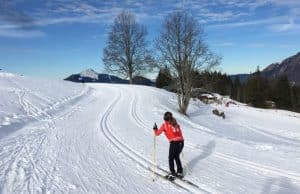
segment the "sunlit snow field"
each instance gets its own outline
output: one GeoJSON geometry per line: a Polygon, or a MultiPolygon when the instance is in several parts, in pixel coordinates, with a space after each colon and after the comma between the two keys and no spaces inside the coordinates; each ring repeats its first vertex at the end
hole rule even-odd
{"type": "MultiPolygon", "coordinates": [[[[177,114],[176,95],[161,89],[144,86],[109,84],[84,84],[40,79],[21,76],[8,73],[0,73],[0,193],[46,193],[149,193],[186,193],[190,192],[203,193],[300,193],[300,114],[281,110],[268,110],[252,108],[239,103],[226,107],[224,103],[207,105],[197,100],[192,100],[188,112],[189,117],[177,114]],[[185,140],[185,145],[182,158],[187,179],[198,185],[199,189],[178,181],[178,186],[158,177],[152,182],[152,169],[153,137],[152,127],[154,123],[163,124],[162,116],[165,111],[171,111],[181,126],[185,140]],[[214,107],[226,113],[226,120],[212,114],[214,107]]],[[[168,142],[164,136],[158,136],[157,141],[157,172],[163,174],[168,168],[168,142]]]]}

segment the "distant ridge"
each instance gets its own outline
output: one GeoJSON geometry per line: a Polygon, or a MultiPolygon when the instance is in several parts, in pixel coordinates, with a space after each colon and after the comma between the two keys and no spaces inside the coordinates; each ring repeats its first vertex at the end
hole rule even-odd
{"type": "MultiPolygon", "coordinates": [[[[261,75],[266,78],[269,79],[275,79],[281,76],[282,75],[286,75],[291,83],[296,85],[300,85],[300,52],[298,52],[298,53],[292,56],[285,59],[280,63],[273,63],[271,64],[261,71],[261,75]]],[[[251,75],[252,74],[235,74],[237,75],[232,75],[230,76],[232,80],[233,80],[238,77],[239,77],[241,82],[244,83],[248,80],[251,75]]]]}
{"type": "Polygon", "coordinates": [[[265,68],[262,72],[262,75],[267,78],[269,79],[276,78],[280,77],[281,75],[285,75],[288,77],[289,81],[297,85],[300,85],[300,52],[298,52],[298,53],[292,56],[285,59],[280,63],[274,63],[265,68]]]}
{"type": "MultiPolygon", "coordinates": [[[[127,84],[130,82],[129,81],[125,79],[122,79],[116,76],[107,74],[101,74],[97,72],[92,69],[87,69],[77,74],[73,74],[63,80],[75,82],[101,83],[110,83],[127,84]]],[[[133,78],[133,82],[134,84],[143,85],[154,86],[155,84],[151,80],[141,76],[136,76],[133,78]]]]}
{"type": "Polygon", "coordinates": [[[251,74],[236,74],[234,75],[230,75],[230,77],[232,80],[233,81],[237,78],[239,78],[241,83],[245,83],[248,79],[250,75],[251,74]]]}

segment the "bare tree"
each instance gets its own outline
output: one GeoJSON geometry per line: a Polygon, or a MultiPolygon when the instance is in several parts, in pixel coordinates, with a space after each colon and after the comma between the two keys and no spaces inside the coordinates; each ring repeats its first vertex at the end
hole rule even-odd
{"type": "Polygon", "coordinates": [[[212,53],[208,48],[207,44],[203,40],[204,35],[203,30],[196,19],[184,12],[174,12],[167,16],[164,22],[162,30],[159,37],[156,42],[162,64],[169,66],[169,67],[177,81],[177,87],[179,111],[184,114],[186,113],[191,96],[193,78],[194,80],[195,71],[199,71],[204,67],[209,69],[219,63],[220,58],[212,53]]]}
{"type": "Polygon", "coordinates": [[[133,75],[134,76],[144,72],[149,68],[149,64],[154,64],[152,58],[147,51],[147,43],[145,39],[147,32],[145,27],[137,23],[134,15],[128,12],[124,11],[116,17],[110,31],[106,48],[104,48],[104,53],[103,60],[106,70],[110,72],[118,74],[127,78],[129,78],[129,83],[132,84],[133,75]]]}

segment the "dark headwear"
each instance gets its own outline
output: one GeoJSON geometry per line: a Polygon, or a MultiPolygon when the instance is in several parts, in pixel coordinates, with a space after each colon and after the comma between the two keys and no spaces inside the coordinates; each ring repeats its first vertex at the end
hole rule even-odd
{"type": "Polygon", "coordinates": [[[170,122],[173,117],[172,118],[172,113],[170,112],[165,112],[164,116],[164,120],[167,121],[169,121],[170,122]]]}

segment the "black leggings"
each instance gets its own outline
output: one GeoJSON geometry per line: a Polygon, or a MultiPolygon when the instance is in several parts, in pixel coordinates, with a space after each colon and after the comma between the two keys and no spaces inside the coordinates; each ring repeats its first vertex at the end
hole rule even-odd
{"type": "Polygon", "coordinates": [[[180,154],[184,146],[184,141],[172,141],[170,142],[169,155],[169,164],[170,172],[173,174],[175,174],[174,164],[174,160],[175,160],[177,168],[177,173],[183,173],[182,165],[180,159],[180,154]]]}

